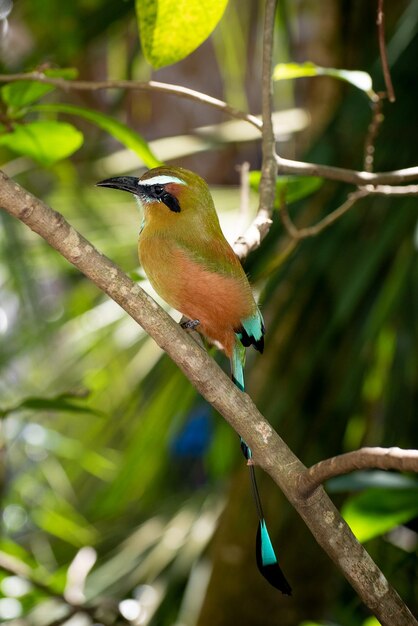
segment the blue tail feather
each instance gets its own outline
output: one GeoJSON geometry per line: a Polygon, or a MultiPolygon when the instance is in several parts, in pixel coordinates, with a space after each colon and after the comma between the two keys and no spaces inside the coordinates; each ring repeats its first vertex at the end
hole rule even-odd
{"type": "MultiPolygon", "coordinates": [[[[259,523],[256,541],[256,561],[260,572],[270,584],[286,595],[291,595],[291,588],[281,570],[267,529],[255,475],[254,465],[249,463],[252,491],[259,519],[259,523]]],[[[243,322],[242,328],[236,332],[237,336],[231,360],[232,380],[242,392],[245,387],[244,383],[245,347],[253,344],[261,353],[263,346],[264,325],[261,314],[257,308],[257,313],[243,322]]],[[[241,437],[241,448],[245,458],[250,461],[252,457],[252,451],[241,437]]]]}
{"type": "Polygon", "coordinates": [[[256,541],[256,554],[257,564],[260,572],[271,585],[286,595],[292,595],[292,590],[279,565],[270,538],[264,519],[261,519],[259,524],[256,541]]]}

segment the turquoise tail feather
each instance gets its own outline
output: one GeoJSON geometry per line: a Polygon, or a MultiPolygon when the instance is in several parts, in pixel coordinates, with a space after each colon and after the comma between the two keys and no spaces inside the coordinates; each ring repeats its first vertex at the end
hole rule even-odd
{"type": "MultiPolygon", "coordinates": [[[[252,455],[251,450],[244,440],[240,438],[242,451],[248,462],[253,495],[259,519],[259,523],[256,540],[256,561],[260,572],[270,584],[286,595],[291,595],[291,588],[280,567],[267,529],[256,479],[254,465],[251,461],[252,455]]],[[[244,377],[244,368],[246,351],[242,333],[237,331],[237,338],[231,359],[232,380],[241,391],[245,390],[244,377]]],[[[248,324],[242,327],[248,338],[250,332],[253,343],[257,342],[261,352],[263,345],[262,341],[264,330],[263,320],[259,311],[257,316],[252,316],[252,325],[248,324]]]]}

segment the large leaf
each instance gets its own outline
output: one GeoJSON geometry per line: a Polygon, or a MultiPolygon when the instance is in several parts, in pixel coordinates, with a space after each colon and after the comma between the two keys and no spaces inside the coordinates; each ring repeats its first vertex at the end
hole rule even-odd
{"type": "Polygon", "coordinates": [[[46,105],[38,105],[31,108],[34,110],[48,112],[54,112],[65,113],[81,117],[91,122],[110,134],[128,148],[135,152],[148,168],[152,168],[162,164],[152,152],[147,143],[140,135],[126,125],[103,113],[75,105],[63,104],[48,104],[46,105]]]}
{"type": "Polygon", "coordinates": [[[398,525],[406,523],[418,515],[418,487],[407,489],[370,489],[352,497],[345,503],[342,509],[342,514],[359,541],[363,542],[387,532],[398,525]]]}
{"type": "Polygon", "coordinates": [[[371,77],[368,73],[361,71],[354,71],[342,69],[320,67],[310,62],[306,62],[302,64],[290,63],[277,64],[272,75],[274,80],[280,80],[293,79],[305,77],[322,76],[330,76],[347,82],[365,92],[372,101],[378,97],[372,88],[372,81],[371,77]]]}
{"type": "Polygon", "coordinates": [[[30,157],[44,166],[48,166],[56,162],[69,156],[79,149],[83,142],[83,137],[82,133],[69,123],[56,121],[35,121],[25,124],[16,125],[13,131],[0,136],[0,144],[21,155],[30,157]]]}
{"type": "Polygon", "coordinates": [[[136,7],[141,41],[144,54],[148,61],[154,68],[158,68],[175,63],[184,58],[192,52],[208,38],[220,20],[226,7],[228,0],[136,0],[136,7]]]}
{"type": "MultiPolygon", "coordinates": [[[[310,195],[316,191],[323,185],[323,178],[313,177],[281,176],[277,176],[276,181],[276,191],[275,208],[279,208],[281,194],[284,192],[286,204],[290,204],[302,199],[310,195]]],[[[260,171],[250,171],[249,178],[250,186],[256,191],[258,191],[261,175],[260,171]]]]}

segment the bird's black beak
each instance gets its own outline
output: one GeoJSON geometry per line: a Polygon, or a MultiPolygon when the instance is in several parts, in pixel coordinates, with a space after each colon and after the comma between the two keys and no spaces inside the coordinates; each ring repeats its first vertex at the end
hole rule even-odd
{"type": "Polygon", "coordinates": [[[121,176],[107,179],[96,183],[96,186],[108,187],[129,192],[136,195],[139,195],[140,189],[139,183],[139,179],[135,177],[129,176],[121,176]]]}

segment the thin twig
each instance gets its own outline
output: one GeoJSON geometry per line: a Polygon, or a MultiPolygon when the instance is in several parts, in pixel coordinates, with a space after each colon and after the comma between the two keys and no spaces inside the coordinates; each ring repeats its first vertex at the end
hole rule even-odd
{"type": "Polygon", "coordinates": [[[262,122],[255,116],[246,113],[230,105],[223,101],[198,91],[188,88],[182,86],[154,81],[145,82],[124,80],[83,81],[49,77],[42,72],[37,71],[28,73],[19,73],[7,75],[0,75],[0,83],[14,82],[24,80],[34,81],[52,85],[67,92],[72,90],[81,91],[95,91],[113,89],[117,89],[147,91],[159,92],[177,96],[199,102],[220,110],[231,117],[246,121],[261,130],[262,126],[262,122]]]}
{"type": "MultiPolygon", "coordinates": [[[[104,89],[135,89],[145,91],[156,91],[193,100],[220,110],[231,117],[244,120],[262,131],[262,122],[256,117],[239,110],[222,101],[197,91],[176,85],[161,83],[155,81],[141,82],[117,80],[95,81],[77,81],[48,77],[40,72],[32,72],[6,75],[0,75],[0,83],[14,82],[24,80],[36,81],[53,85],[65,91],[78,90],[94,91],[104,89]]],[[[392,171],[376,173],[366,172],[288,159],[275,155],[280,174],[292,174],[302,176],[316,176],[331,180],[335,180],[355,185],[378,184],[400,185],[418,179],[418,166],[392,171]]]]}
{"type": "Polygon", "coordinates": [[[384,97],[383,99],[382,94],[378,94],[378,99],[372,103],[372,118],[368,128],[368,131],[366,137],[364,151],[364,170],[367,172],[372,172],[374,168],[375,143],[382,123],[384,119],[384,116],[382,112],[384,97]]]}
{"type": "Polygon", "coordinates": [[[360,199],[365,197],[370,193],[365,189],[359,189],[348,196],[346,201],[336,209],[313,226],[300,229],[296,227],[290,218],[284,198],[284,193],[282,194],[281,201],[280,215],[283,225],[290,236],[295,240],[299,240],[315,236],[317,235],[340,218],[360,199]]]}
{"type": "Polygon", "coordinates": [[[241,217],[247,219],[249,214],[250,194],[249,176],[250,166],[249,162],[246,161],[236,167],[240,175],[240,203],[239,212],[241,217]]]}
{"type": "Polygon", "coordinates": [[[272,221],[276,188],[277,163],[275,157],[275,140],[272,116],[273,108],[273,90],[272,71],[274,40],[274,29],[277,0],[267,0],[265,8],[263,45],[262,80],[262,164],[259,191],[259,207],[256,217],[245,233],[237,239],[234,245],[234,251],[242,261],[252,250],[257,249],[269,231],[272,221]]]}
{"type": "Polygon", "coordinates": [[[334,180],[358,186],[369,184],[376,185],[381,184],[394,185],[398,185],[418,179],[418,166],[393,171],[374,173],[363,171],[359,171],[325,165],[315,164],[287,159],[276,155],[276,160],[278,164],[278,174],[292,174],[302,176],[318,176],[330,180],[334,180]]]}
{"type": "Polygon", "coordinates": [[[368,195],[376,195],[399,196],[413,196],[418,194],[418,185],[405,185],[401,186],[385,185],[379,185],[375,186],[371,185],[366,185],[360,188],[366,191],[368,195]]]}
{"type": "Polygon", "coordinates": [[[308,469],[301,475],[299,485],[308,498],[314,490],[326,481],[333,477],[346,474],[356,470],[377,468],[383,470],[395,470],[407,472],[418,472],[418,450],[411,449],[407,450],[396,447],[387,448],[375,447],[365,447],[352,452],[339,455],[319,462],[308,469]]]}
{"type": "Polygon", "coordinates": [[[390,73],[385,40],[385,25],[384,4],[384,0],[378,0],[377,19],[378,34],[379,48],[382,67],[388,98],[391,103],[395,102],[396,99],[390,73]]]}

